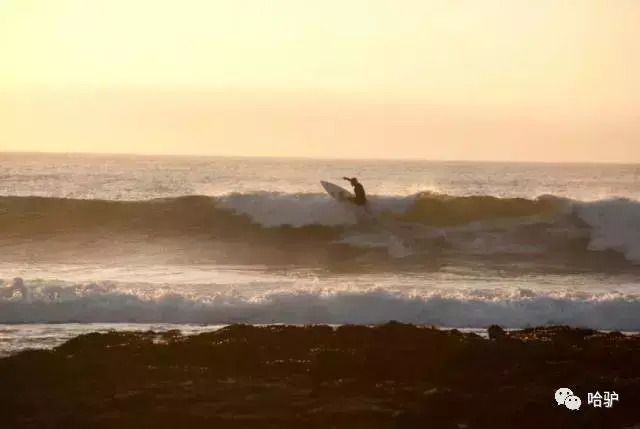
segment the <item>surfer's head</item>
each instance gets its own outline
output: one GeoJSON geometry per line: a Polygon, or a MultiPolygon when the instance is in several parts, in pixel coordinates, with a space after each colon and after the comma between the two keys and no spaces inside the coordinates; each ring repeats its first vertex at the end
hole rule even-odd
{"type": "Polygon", "coordinates": [[[350,183],[353,185],[357,184],[358,182],[357,178],[355,177],[354,177],[350,179],[350,183]]]}

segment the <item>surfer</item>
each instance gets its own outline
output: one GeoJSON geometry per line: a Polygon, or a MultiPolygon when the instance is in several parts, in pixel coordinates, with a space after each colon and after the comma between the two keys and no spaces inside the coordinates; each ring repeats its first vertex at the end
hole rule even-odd
{"type": "Polygon", "coordinates": [[[354,177],[353,178],[343,177],[343,179],[349,181],[353,187],[355,196],[347,198],[353,203],[360,206],[366,206],[367,202],[365,191],[361,183],[354,177]]]}

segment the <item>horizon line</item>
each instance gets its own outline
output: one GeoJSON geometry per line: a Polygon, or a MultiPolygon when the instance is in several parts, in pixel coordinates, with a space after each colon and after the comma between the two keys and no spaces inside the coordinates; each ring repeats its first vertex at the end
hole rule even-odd
{"type": "Polygon", "coordinates": [[[498,163],[525,164],[551,164],[612,165],[639,165],[640,161],[555,161],[529,160],[471,159],[437,159],[400,157],[396,158],[384,158],[366,157],[356,158],[352,157],[324,156],[250,155],[222,154],[154,153],[128,152],[98,152],[64,151],[55,152],[47,151],[24,151],[0,150],[0,154],[23,155],[58,155],[101,156],[128,157],[187,158],[223,158],[232,159],[236,158],[249,159],[265,159],[334,161],[397,162],[420,162],[443,163],[477,163],[494,164],[498,163]]]}

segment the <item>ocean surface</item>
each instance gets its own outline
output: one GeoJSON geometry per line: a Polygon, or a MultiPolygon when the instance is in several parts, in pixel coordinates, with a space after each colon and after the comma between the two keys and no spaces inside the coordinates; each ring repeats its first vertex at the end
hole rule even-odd
{"type": "Polygon", "coordinates": [[[510,328],[550,324],[566,324],[605,330],[640,331],[640,165],[550,164],[175,157],[3,153],[0,162],[0,355],[29,347],[51,347],[78,333],[111,329],[182,329],[192,334],[231,323],[329,323],[378,323],[390,320],[478,330],[495,323],[510,328]],[[342,176],[357,176],[366,188],[373,216],[363,216],[357,207],[336,202],[324,192],[318,181],[327,180],[349,188],[342,176]]]}

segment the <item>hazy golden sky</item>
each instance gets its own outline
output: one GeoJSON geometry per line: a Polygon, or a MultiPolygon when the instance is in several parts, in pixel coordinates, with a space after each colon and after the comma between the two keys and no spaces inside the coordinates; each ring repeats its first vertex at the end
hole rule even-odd
{"type": "Polygon", "coordinates": [[[262,155],[408,157],[446,159],[583,160],[640,161],[640,0],[321,0],[0,0],[0,122],[0,150],[18,150],[262,155]]]}

